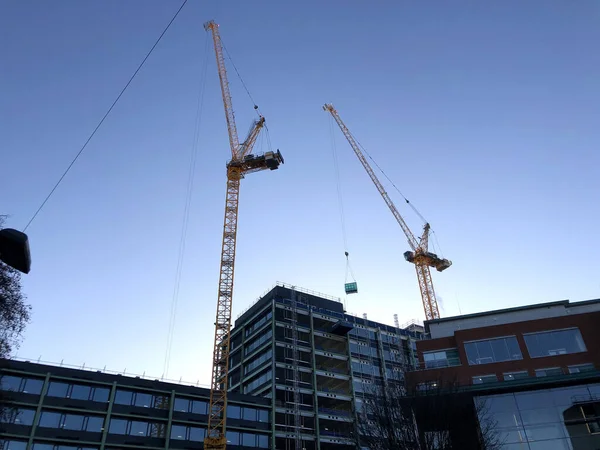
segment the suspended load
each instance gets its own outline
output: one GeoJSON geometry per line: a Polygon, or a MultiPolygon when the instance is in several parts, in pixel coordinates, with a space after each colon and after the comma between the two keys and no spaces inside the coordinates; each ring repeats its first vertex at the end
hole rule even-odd
{"type": "Polygon", "coordinates": [[[354,275],[350,266],[349,259],[349,254],[346,250],[345,254],[347,262],[346,268],[345,293],[348,294],[353,294],[358,293],[358,290],[357,283],[355,280],[354,275]],[[348,282],[348,276],[349,272],[351,276],[353,281],[352,282],[348,282]]]}
{"type": "Polygon", "coordinates": [[[354,294],[358,292],[357,285],[357,283],[356,282],[352,282],[350,283],[345,283],[345,290],[346,294],[354,294]]]}

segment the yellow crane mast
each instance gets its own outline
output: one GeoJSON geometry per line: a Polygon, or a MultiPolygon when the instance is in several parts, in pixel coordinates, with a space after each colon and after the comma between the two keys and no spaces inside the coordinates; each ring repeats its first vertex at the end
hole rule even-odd
{"type": "Polygon", "coordinates": [[[232,158],[227,164],[227,185],[218,294],[215,328],[209,413],[207,434],[204,443],[204,449],[226,449],[226,418],[231,319],[238,213],[240,181],[246,174],[267,169],[276,170],[284,161],[280,152],[267,152],[263,155],[252,155],[252,149],[258,136],[265,123],[265,118],[261,115],[253,124],[244,142],[239,143],[231,97],[227,76],[221,40],[217,24],[213,21],[209,21],[204,26],[206,30],[212,32],[215,53],[227,125],[232,158]]]}
{"type": "Polygon", "coordinates": [[[365,169],[406,236],[411,250],[404,253],[405,260],[414,264],[416,269],[426,320],[440,318],[438,306],[429,268],[434,267],[440,272],[451,266],[452,262],[428,251],[428,242],[430,225],[426,223],[421,237],[418,241],[407,225],[379,180],[372,169],[353,136],[340,117],[337,111],[332,104],[324,104],[323,109],[331,114],[343,133],[361,163],[365,169]]]}

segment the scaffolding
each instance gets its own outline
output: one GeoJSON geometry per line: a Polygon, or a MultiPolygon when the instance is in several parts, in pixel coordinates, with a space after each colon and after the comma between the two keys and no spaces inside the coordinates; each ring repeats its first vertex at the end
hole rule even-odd
{"type": "Polygon", "coordinates": [[[299,359],[298,340],[298,321],[297,304],[295,287],[291,286],[291,302],[292,312],[291,316],[292,336],[292,346],[293,360],[292,364],[293,382],[293,397],[294,431],[294,450],[302,450],[302,441],[300,433],[301,428],[300,405],[299,367],[298,363],[299,359]]]}

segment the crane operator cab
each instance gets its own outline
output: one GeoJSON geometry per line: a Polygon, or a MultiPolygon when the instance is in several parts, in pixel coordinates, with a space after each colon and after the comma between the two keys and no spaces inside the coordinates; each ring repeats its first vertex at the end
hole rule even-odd
{"type": "Polygon", "coordinates": [[[435,267],[437,271],[441,272],[449,268],[453,263],[449,260],[438,257],[435,253],[429,252],[422,253],[424,252],[417,253],[409,251],[404,253],[405,260],[411,263],[415,264],[420,263],[424,263],[428,266],[435,267]]]}
{"type": "Polygon", "coordinates": [[[264,154],[265,162],[267,166],[270,170],[274,170],[278,169],[279,165],[284,163],[284,160],[279,150],[279,149],[275,152],[269,151],[264,154]]]}

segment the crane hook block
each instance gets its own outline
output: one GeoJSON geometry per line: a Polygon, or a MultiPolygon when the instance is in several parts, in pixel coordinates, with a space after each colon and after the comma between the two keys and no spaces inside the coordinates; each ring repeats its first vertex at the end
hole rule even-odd
{"type": "Polygon", "coordinates": [[[345,255],[348,259],[349,255],[349,254],[346,250],[345,252],[345,255]]]}
{"type": "Polygon", "coordinates": [[[356,282],[353,282],[349,283],[345,283],[345,290],[346,294],[354,294],[358,292],[357,284],[356,282]]]}

